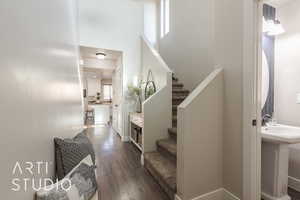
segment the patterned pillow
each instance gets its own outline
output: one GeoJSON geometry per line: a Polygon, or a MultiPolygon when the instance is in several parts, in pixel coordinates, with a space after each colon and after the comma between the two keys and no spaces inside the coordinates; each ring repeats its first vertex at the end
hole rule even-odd
{"type": "Polygon", "coordinates": [[[55,148],[56,171],[57,178],[60,180],[66,176],[80,161],[88,155],[91,155],[94,166],[95,164],[95,155],[92,144],[91,143],[87,136],[85,135],[85,131],[83,131],[76,136],[72,139],[66,139],[54,138],[55,148]]]}
{"type": "Polygon", "coordinates": [[[97,190],[97,185],[94,168],[95,168],[92,162],[90,155],[89,155],[78,164],[65,178],[53,185],[49,185],[37,192],[37,200],[88,200],[93,197],[97,190]]]}

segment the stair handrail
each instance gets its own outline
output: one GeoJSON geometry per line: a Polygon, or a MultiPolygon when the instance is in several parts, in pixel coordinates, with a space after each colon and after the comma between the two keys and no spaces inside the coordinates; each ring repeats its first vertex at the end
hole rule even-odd
{"type": "Polygon", "coordinates": [[[217,68],[211,73],[197,86],[189,95],[178,107],[178,109],[183,109],[187,107],[189,105],[195,100],[197,96],[201,95],[201,94],[205,89],[205,88],[209,86],[214,79],[221,73],[223,73],[223,69],[221,68],[217,68]]]}

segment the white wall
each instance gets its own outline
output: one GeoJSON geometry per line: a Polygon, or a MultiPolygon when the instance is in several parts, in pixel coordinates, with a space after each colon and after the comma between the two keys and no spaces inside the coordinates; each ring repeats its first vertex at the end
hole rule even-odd
{"type": "Polygon", "coordinates": [[[158,48],[158,35],[159,11],[159,0],[145,0],[144,3],[144,34],[151,44],[156,48],[158,48]]]}
{"type": "MultiPolygon", "coordinates": [[[[243,119],[243,52],[243,39],[244,17],[247,13],[243,6],[245,2],[238,0],[217,0],[215,3],[215,54],[215,64],[224,69],[225,90],[224,103],[224,116],[223,155],[223,184],[226,189],[240,198],[242,197],[242,190],[243,186],[242,177],[243,169],[242,162],[243,154],[242,135],[243,131],[242,127],[243,119]]],[[[251,26],[251,20],[245,20],[245,26],[251,26]]]]}
{"type": "Polygon", "coordinates": [[[89,46],[121,51],[123,52],[124,66],[126,76],[124,81],[125,83],[130,82],[133,75],[138,73],[141,61],[140,60],[141,51],[140,42],[140,36],[143,31],[143,3],[135,0],[93,0],[89,1],[79,0],[79,16],[80,44],[83,46],[89,46]]]}
{"type": "MultiPolygon", "coordinates": [[[[160,41],[160,52],[167,63],[187,88],[191,90],[203,80],[208,74],[214,70],[214,66],[218,66],[224,69],[225,90],[224,99],[224,109],[223,172],[223,184],[226,189],[241,198],[242,194],[242,190],[243,186],[242,179],[243,162],[242,158],[243,150],[242,140],[243,96],[243,44],[244,13],[244,1],[232,0],[201,1],[193,0],[184,1],[178,0],[171,1],[171,22],[170,33],[160,41]]],[[[249,25],[251,20],[247,18],[249,25]]]]}
{"type": "Polygon", "coordinates": [[[168,74],[172,72],[170,70],[168,67],[162,59],[158,54],[158,53],[150,43],[151,42],[146,39],[145,38],[140,40],[142,40],[142,77],[143,82],[146,82],[149,71],[150,69],[152,73],[152,78],[156,85],[156,87],[157,91],[162,88],[166,86],[167,82],[168,74]]]}
{"type": "Polygon", "coordinates": [[[168,35],[161,39],[159,45],[160,53],[170,68],[174,71],[176,76],[184,83],[186,88],[190,90],[194,89],[212,70],[214,65],[213,64],[212,52],[213,48],[213,16],[211,15],[213,8],[213,1],[185,0],[187,1],[178,0],[170,1],[170,31],[168,35]]]}
{"type": "MultiPolygon", "coordinates": [[[[300,2],[295,0],[296,1],[292,1],[277,9],[277,16],[286,31],[284,34],[277,36],[275,43],[275,89],[274,93],[275,99],[275,117],[279,123],[292,125],[296,126],[300,126],[300,104],[296,103],[297,94],[300,93],[300,59],[299,55],[300,47],[300,29],[299,25],[300,17],[300,2]]],[[[300,149],[300,145],[292,145],[290,153],[290,161],[289,176],[300,179],[300,155],[299,157],[300,149]]]]}
{"type": "Polygon", "coordinates": [[[284,27],[286,31],[284,34],[277,36],[275,44],[275,92],[274,90],[275,98],[275,116],[279,123],[288,124],[293,125],[300,126],[300,104],[297,104],[296,101],[297,94],[300,93],[300,59],[299,55],[300,47],[300,29],[299,25],[300,15],[300,1],[291,1],[291,2],[282,7],[277,10],[277,16],[280,20],[284,27]]]}
{"type": "MultiPolygon", "coordinates": [[[[123,57],[124,71],[123,82],[124,92],[128,91],[127,90],[128,83],[132,83],[133,77],[139,74],[139,71],[141,67],[141,47],[140,36],[143,32],[143,2],[134,0],[92,0],[88,1],[84,0],[79,0],[80,42],[81,45],[121,51],[123,52],[123,57]]],[[[122,108],[125,110],[124,117],[126,120],[128,117],[128,104],[122,108]]],[[[125,135],[127,135],[128,128],[124,127],[125,135]]],[[[124,126],[129,124],[125,121],[124,126]]]]}
{"type": "MultiPolygon", "coordinates": [[[[54,176],[54,150],[53,137],[72,137],[77,133],[83,122],[81,90],[79,82],[77,30],[77,1],[69,0],[62,1],[58,0],[45,1],[33,0],[22,1],[16,0],[1,0],[0,5],[0,23],[1,27],[0,48],[0,88],[1,94],[0,111],[1,138],[0,143],[0,161],[1,165],[0,176],[1,199],[28,200],[34,199],[32,189],[28,191],[13,192],[11,182],[13,177],[12,170],[17,161],[21,162],[24,168],[24,162],[49,161],[49,173],[37,174],[37,167],[34,168],[35,178],[54,176]]],[[[19,178],[33,178],[31,174],[25,173],[23,175],[15,174],[19,178]]]]}

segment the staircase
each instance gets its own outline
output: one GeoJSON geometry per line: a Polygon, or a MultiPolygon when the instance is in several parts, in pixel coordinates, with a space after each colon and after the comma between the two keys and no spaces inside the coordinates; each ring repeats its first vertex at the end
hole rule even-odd
{"type": "Polygon", "coordinates": [[[177,150],[177,108],[180,103],[189,95],[189,91],[183,89],[184,85],[178,82],[178,79],[173,76],[172,91],[172,114],[173,112],[172,120],[173,128],[168,129],[169,138],[156,141],[157,151],[153,152],[145,153],[144,158],[144,165],[145,167],[155,179],[166,193],[169,197],[169,198],[173,200],[176,193],[177,188],[176,183],[176,172],[177,150]]]}

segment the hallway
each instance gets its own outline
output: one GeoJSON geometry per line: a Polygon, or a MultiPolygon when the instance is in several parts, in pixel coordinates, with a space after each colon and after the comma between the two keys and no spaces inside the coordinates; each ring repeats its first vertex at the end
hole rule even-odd
{"type": "Polygon", "coordinates": [[[96,126],[98,127],[88,129],[88,135],[93,143],[96,152],[97,166],[97,176],[99,188],[99,200],[168,200],[167,197],[150,175],[140,164],[140,156],[138,150],[129,143],[122,143],[120,138],[109,126],[96,126]]]}

